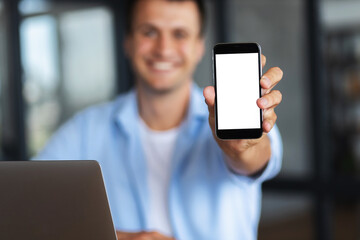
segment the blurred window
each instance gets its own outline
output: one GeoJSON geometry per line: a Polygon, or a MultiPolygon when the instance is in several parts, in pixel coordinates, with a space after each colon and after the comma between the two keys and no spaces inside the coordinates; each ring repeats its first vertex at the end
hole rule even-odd
{"type": "MultiPolygon", "coordinates": [[[[68,7],[62,8],[56,5],[49,8],[47,14],[36,14],[25,17],[21,25],[21,41],[22,63],[24,71],[24,96],[27,108],[26,117],[28,151],[31,156],[41,149],[49,138],[59,126],[76,112],[92,104],[109,100],[114,97],[116,87],[115,72],[113,33],[113,20],[110,11],[104,7],[77,7],[75,11],[68,7]]],[[[20,4],[20,10],[24,13],[32,12],[31,1],[27,0],[20,4]]]]}
{"type": "Polygon", "coordinates": [[[93,9],[91,10],[85,10],[70,12],[62,14],[59,20],[62,45],[63,89],[64,94],[63,98],[67,111],[65,114],[67,117],[85,106],[111,98],[114,93],[115,85],[114,48],[112,30],[112,21],[110,13],[105,9],[93,9]]]}
{"type": "Polygon", "coordinates": [[[27,106],[26,119],[28,151],[32,154],[41,147],[60,122],[61,107],[58,92],[60,84],[58,62],[58,55],[56,29],[56,19],[48,14],[43,16],[32,17],[24,20],[21,26],[21,44],[22,62],[24,73],[24,98],[27,106]]]}
{"type": "Polygon", "coordinates": [[[51,5],[50,1],[44,0],[20,0],[18,7],[18,9],[21,15],[26,16],[40,14],[49,12],[51,9],[51,5]]]}

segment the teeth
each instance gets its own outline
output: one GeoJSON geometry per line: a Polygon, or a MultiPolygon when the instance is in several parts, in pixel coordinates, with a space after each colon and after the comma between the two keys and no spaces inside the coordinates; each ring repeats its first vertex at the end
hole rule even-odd
{"type": "Polygon", "coordinates": [[[158,70],[163,71],[170,70],[173,66],[173,64],[168,62],[155,62],[153,65],[154,68],[158,70]]]}

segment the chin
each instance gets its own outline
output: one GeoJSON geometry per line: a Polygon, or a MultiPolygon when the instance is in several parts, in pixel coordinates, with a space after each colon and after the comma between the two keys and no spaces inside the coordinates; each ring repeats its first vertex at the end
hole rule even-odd
{"type": "Polygon", "coordinates": [[[165,94],[173,92],[181,88],[185,85],[187,81],[184,81],[184,78],[177,77],[173,76],[169,77],[159,76],[158,78],[154,76],[148,77],[149,78],[143,77],[139,77],[138,80],[138,84],[140,85],[149,92],[159,94],[165,94]]]}
{"type": "Polygon", "coordinates": [[[146,86],[147,90],[153,92],[151,93],[162,94],[167,94],[172,92],[179,88],[180,84],[157,84],[147,83],[146,86]]]}
{"type": "Polygon", "coordinates": [[[160,95],[167,94],[173,92],[176,88],[177,87],[165,86],[149,86],[148,89],[152,92],[158,94],[162,94],[160,95]]]}

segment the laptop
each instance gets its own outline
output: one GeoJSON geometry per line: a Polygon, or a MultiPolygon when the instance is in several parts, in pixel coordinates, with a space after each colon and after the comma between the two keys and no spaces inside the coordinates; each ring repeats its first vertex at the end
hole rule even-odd
{"type": "Polygon", "coordinates": [[[9,240],[21,240],[26,239],[39,240],[116,240],[116,236],[99,164],[95,161],[26,161],[20,162],[12,161],[10,162],[0,162],[0,239],[9,240]]]}

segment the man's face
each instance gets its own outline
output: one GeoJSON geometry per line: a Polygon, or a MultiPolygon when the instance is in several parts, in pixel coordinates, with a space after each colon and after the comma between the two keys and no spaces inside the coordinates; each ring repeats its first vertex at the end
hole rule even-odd
{"type": "Polygon", "coordinates": [[[203,39],[200,35],[200,22],[199,13],[196,5],[193,1],[174,2],[163,0],[140,0],[135,7],[131,33],[127,37],[125,44],[126,51],[132,63],[137,80],[137,84],[140,84],[150,90],[157,92],[166,92],[173,91],[191,81],[193,72],[197,64],[203,55],[204,47],[203,39]]]}

